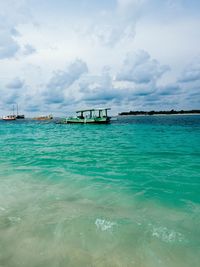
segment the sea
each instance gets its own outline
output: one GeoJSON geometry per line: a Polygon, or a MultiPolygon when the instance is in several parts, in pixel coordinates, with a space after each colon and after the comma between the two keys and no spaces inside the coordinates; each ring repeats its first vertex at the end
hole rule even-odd
{"type": "Polygon", "coordinates": [[[53,122],[40,122],[28,120],[21,120],[10,122],[0,121],[0,267],[7,267],[158,267],[200,267],[200,116],[196,115],[173,116],[125,116],[115,118],[109,125],[79,125],[57,124],[53,122]]]}

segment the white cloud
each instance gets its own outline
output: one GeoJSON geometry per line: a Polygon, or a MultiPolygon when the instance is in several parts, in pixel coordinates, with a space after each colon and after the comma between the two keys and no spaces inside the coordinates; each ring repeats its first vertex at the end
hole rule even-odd
{"type": "Polygon", "coordinates": [[[200,54],[200,42],[199,33],[200,21],[193,1],[149,0],[122,0],[97,2],[85,1],[77,0],[75,4],[70,1],[48,1],[40,4],[40,0],[0,0],[0,78],[1,108],[16,100],[28,111],[51,110],[58,112],[64,104],[69,109],[81,106],[106,104],[120,108],[133,105],[137,107],[160,107],[164,102],[166,107],[178,103],[190,107],[197,104],[199,97],[199,63],[193,63],[186,67],[189,62],[200,54]],[[37,18],[37,25],[33,23],[32,16],[37,18]],[[105,65],[111,66],[109,68],[102,70],[105,65]],[[76,57],[82,59],[77,61],[76,57]],[[67,61],[68,68],[65,67],[67,61]]]}
{"type": "Polygon", "coordinates": [[[24,86],[24,82],[21,80],[19,80],[21,79],[17,77],[15,78],[6,85],[7,88],[12,89],[20,89],[24,86]]]}
{"type": "Polygon", "coordinates": [[[57,71],[55,72],[47,85],[45,90],[43,94],[44,96],[45,102],[50,104],[53,103],[60,103],[65,102],[65,90],[66,90],[77,80],[81,77],[81,75],[88,72],[88,69],[86,63],[81,60],[76,60],[70,64],[65,71],[57,71]]]}
{"type": "Polygon", "coordinates": [[[36,52],[36,50],[32,45],[28,44],[27,44],[25,45],[24,46],[24,47],[22,51],[23,54],[27,56],[32,54],[36,52]]]}
{"type": "Polygon", "coordinates": [[[164,65],[160,65],[158,61],[154,59],[151,59],[149,54],[145,51],[141,50],[136,53],[128,53],[125,59],[121,70],[117,75],[117,80],[133,82],[138,83],[148,83],[154,81],[155,81],[161,77],[165,72],[169,70],[169,67],[164,65]]]}
{"type": "Polygon", "coordinates": [[[8,0],[4,1],[0,1],[0,59],[2,59],[11,58],[15,56],[20,49],[20,46],[17,41],[16,38],[20,35],[17,29],[17,26],[30,20],[31,15],[30,15],[26,1],[20,0],[16,1],[12,0],[8,0]]]}
{"type": "Polygon", "coordinates": [[[185,67],[186,68],[182,71],[181,76],[179,79],[180,82],[184,82],[185,83],[198,81],[200,86],[200,58],[199,58],[195,60],[196,61],[192,63],[185,67]]]}

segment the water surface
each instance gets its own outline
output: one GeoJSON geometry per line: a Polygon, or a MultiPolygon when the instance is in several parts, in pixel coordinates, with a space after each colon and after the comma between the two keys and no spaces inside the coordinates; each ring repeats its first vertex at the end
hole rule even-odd
{"type": "Polygon", "coordinates": [[[200,256],[200,116],[169,116],[135,117],[130,116],[121,118],[108,125],[60,125],[53,123],[40,123],[32,121],[0,122],[0,266],[11,267],[27,267],[102,266],[169,267],[199,266],[200,256]]]}

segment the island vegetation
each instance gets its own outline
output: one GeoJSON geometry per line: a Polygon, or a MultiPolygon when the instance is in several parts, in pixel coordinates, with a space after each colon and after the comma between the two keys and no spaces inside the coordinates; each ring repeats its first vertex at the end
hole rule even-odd
{"type": "Polygon", "coordinates": [[[200,110],[181,110],[177,111],[173,109],[169,111],[153,111],[155,110],[149,111],[134,111],[122,112],[118,114],[122,116],[125,115],[170,115],[187,114],[200,114],[200,110]]]}

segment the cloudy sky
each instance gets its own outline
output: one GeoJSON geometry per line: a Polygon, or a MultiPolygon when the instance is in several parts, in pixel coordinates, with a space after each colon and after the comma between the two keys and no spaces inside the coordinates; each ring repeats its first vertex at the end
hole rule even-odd
{"type": "Polygon", "coordinates": [[[194,0],[37,0],[0,0],[0,116],[5,115],[12,110],[12,105],[18,102],[21,112],[30,115],[52,113],[56,115],[62,115],[69,114],[79,108],[110,106],[115,114],[117,111],[134,110],[193,109],[200,107],[200,0],[194,0]]]}

